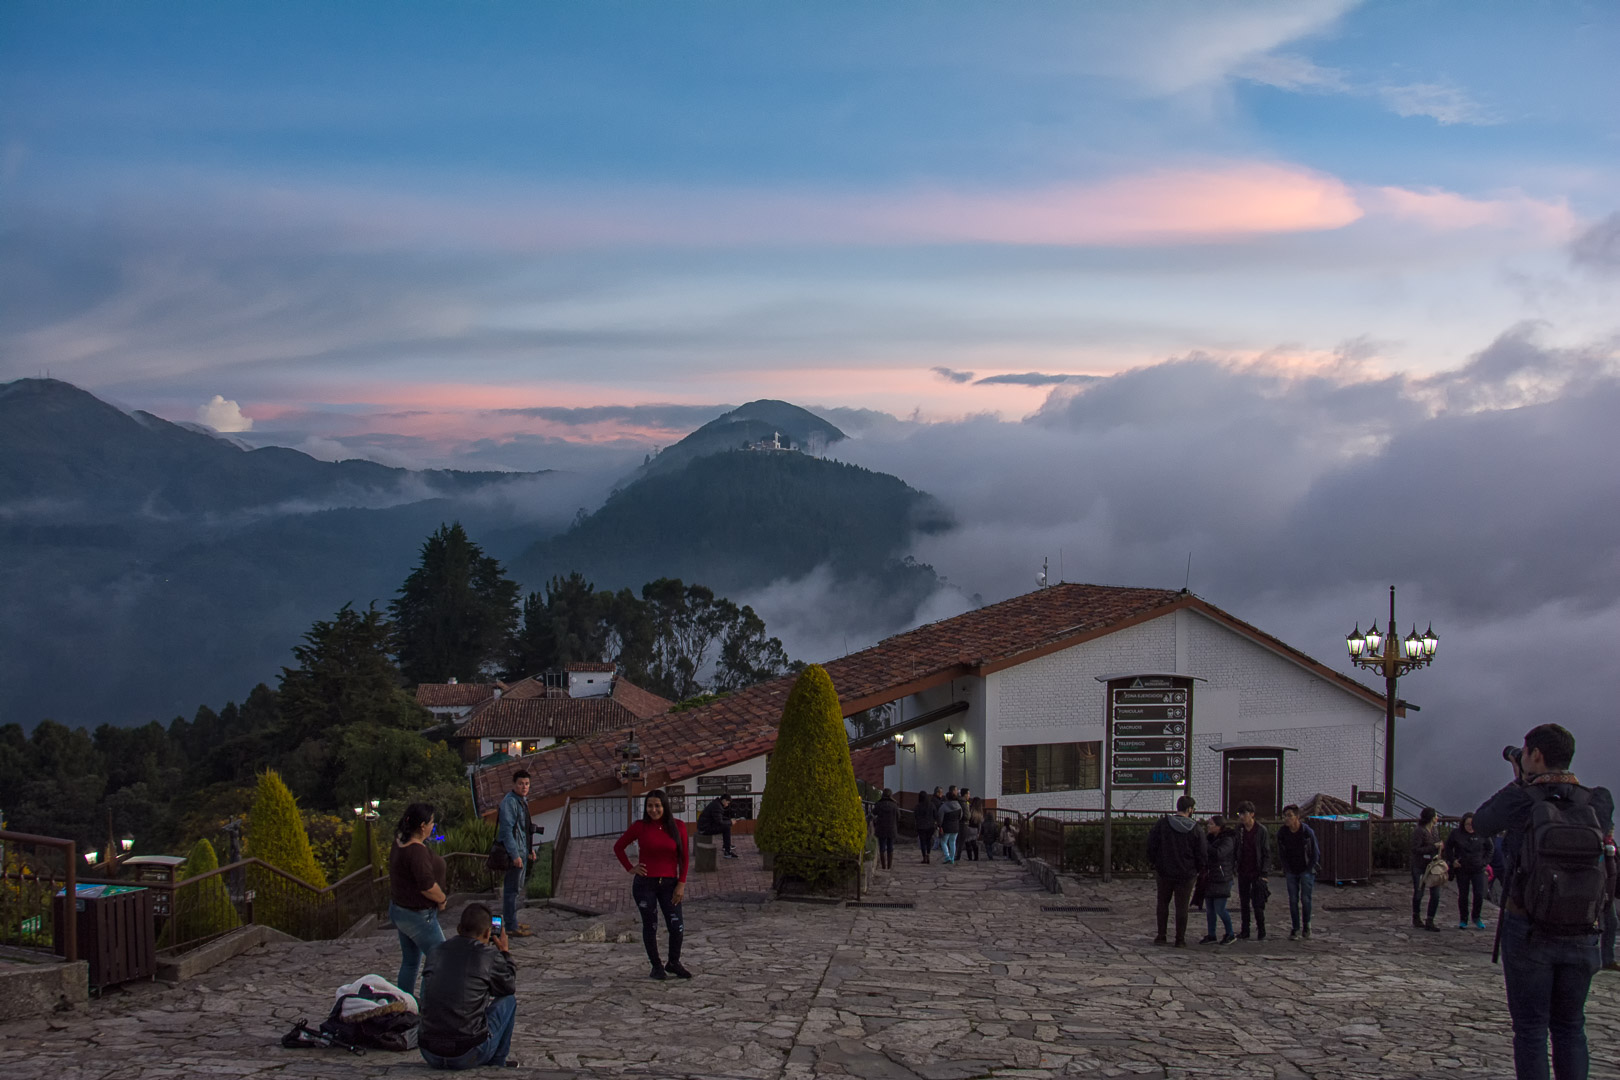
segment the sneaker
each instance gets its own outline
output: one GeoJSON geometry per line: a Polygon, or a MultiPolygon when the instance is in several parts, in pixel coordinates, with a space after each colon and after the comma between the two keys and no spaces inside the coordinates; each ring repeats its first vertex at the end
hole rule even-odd
{"type": "Polygon", "coordinates": [[[1460,930],[1464,930],[1468,929],[1470,924],[1466,921],[1458,922],[1457,929],[1460,930]]]}
{"type": "Polygon", "coordinates": [[[723,852],[723,858],[735,859],[739,858],[738,853],[728,850],[723,852]]]}
{"type": "Polygon", "coordinates": [[[1251,936],[1249,929],[1245,928],[1237,934],[1237,938],[1241,940],[1249,940],[1251,936]]]}
{"type": "Polygon", "coordinates": [[[519,1059],[509,1054],[501,1064],[501,1067],[512,1068],[522,1067],[519,1059]]]}
{"type": "Polygon", "coordinates": [[[1311,937],[1311,929],[1307,926],[1302,929],[1301,933],[1302,939],[1309,940],[1311,937]]]}
{"type": "Polygon", "coordinates": [[[1208,944],[1217,942],[1218,938],[1214,934],[1209,934],[1200,939],[1199,944],[1208,944]]]}
{"type": "Polygon", "coordinates": [[[1299,930],[1296,928],[1290,930],[1289,935],[1289,940],[1294,940],[1298,938],[1299,934],[1299,930]]]}
{"type": "Polygon", "coordinates": [[[1187,948],[1187,942],[1183,939],[1177,939],[1174,943],[1174,948],[1187,948]]]}
{"type": "Polygon", "coordinates": [[[1158,935],[1153,940],[1153,945],[1163,946],[1168,944],[1167,937],[1164,935],[1158,935]]]}
{"type": "Polygon", "coordinates": [[[1264,941],[1266,938],[1266,931],[1262,929],[1257,932],[1256,939],[1258,941],[1264,941]]]}
{"type": "Polygon", "coordinates": [[[1237,939],[1235,935],[1229,933],[1222,937],[1218,943],[1218,944],[1223,946],[1232,944],[1237,939]]]}
{"type": "Polygon", "coordinates": [[[667,972],[681,979],[691,979],[693,974],[676,960],[670,960],[664,966],[667,972]]]}
{"type": "Polygon", "coordinates": [[[649,977],[654,980],[663,981],[667,979],[665,966],[655,963],[651,965],[649,977]]]}
{"type": "Polygon", "coordinates": [[[1424,922],[1424,929],[1431,932],[1441,932],[1439,927],[1438,927],[1431,921],[1424,922]]]}
{"type": "Polygon", "coordinates": [[[1482,919],[1477,919],[1474,923],[1475,928],[1479,930],[1487,930],[1487,923],[1482,919]]]}
{"type": "Polygon", "coordinates": [[[1412,919],[1412,927],[1418,929],[1423,929],[1424,923],[1421,917],[1414,915],[1412,919]]]}

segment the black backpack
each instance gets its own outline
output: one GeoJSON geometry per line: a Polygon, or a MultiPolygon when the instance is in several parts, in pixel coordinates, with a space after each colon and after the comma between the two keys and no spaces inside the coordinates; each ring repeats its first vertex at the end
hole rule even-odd
{"type": "Polygon", "coordinates": [[[1604,831],[1590,802],[1590,791],[1572,784],[1566,794],[1544,785],[1532,785],[1527,788],[1533,800],[1529,824],[1524,837],[1518,876],[1523,905],[1533,927],[1549,934],[1578,935],[1596,932],[1607,885],[1604,864],[1604,831]]]}
{"type": "MultiPolygon", "coordinates": [[[[342,1044],[398,1052],[404,1052],[417,1049],[419,1018],[417,1014],[404,1010],[402,1002],[371,1010],[349,1019],[343,1017],[344,1002],[362,995],[345,995],[336,1002],[330,1015],[320,1026],[320,1031],[342,1044]]],[[[363,1000],[375,1000],[366,996],[363,1000]]]]}

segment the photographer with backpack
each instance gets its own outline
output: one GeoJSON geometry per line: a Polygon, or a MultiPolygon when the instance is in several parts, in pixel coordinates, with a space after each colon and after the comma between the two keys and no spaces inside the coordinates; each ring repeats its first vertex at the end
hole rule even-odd
{"type": "Polygon", "coordinates": [[[1590,982],[1599,965],[1598,924],[1606,883],[1603,862],[1603,838],[1613,825],[1613,799],[1608,789],[1583,787],[1570,769],[1575,749],[1574,735],[1558,724],[1542,724],[1526,734],[1522,748],[1507,747],[1502,754],[1514,766],[1515,780],[1491,797],[1475,814],[1475,829],[1486,836],[1505,832],[1506,902],[1498,929],[1508,1008],[1512,1022],[1515,1071],[1519,1080],[1545,1080],[1548,1076],[1548,1039],[1557,1080],[1584,1080],[1590,1073],[1584,1009],[1590,982]]]}

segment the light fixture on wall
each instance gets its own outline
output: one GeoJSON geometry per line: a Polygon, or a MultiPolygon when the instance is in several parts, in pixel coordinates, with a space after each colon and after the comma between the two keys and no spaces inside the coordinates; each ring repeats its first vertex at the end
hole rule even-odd
{"type": "Polygon", "coordinates": [[[906,741],[904,733],[898,732],[893,735],[893,740],[896,747],[896,763],[898,770],[897,789],[902,792],[905,790],[904,777],[904,758],[899,755],[899,751],[903,750],[913,755],[917,753],[917,744],[913,741],[906,741]]]}
{"type": "Polygon", "coordinates": [[[944,734],[947,745],[953,749],[965,755],[967,742],[965,734],[955,733],[951,728],[947,728],[944,734]]]}

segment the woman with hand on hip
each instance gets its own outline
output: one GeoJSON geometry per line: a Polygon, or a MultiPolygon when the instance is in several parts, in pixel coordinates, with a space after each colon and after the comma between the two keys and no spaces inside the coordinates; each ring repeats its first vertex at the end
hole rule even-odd
{"type": "Polygon", "coordinates": [[[651,965],[650,977],[662,981],[668,973],[687,980],[693,976],[679,961],[684,932],[681,907],[687,875],[690,849],[685,825],[671,816],[665,791],[658,789],[645,795],[643,817],[631,825],[614,844],[614,853],[626,870],[633,874],[632,894],[642,918],[643,940],[651,965]],[[668,961],[661,961],[657,941],[657,916],[662,910],[669,938],[668,961]],[[631,842],[638,847],[637,861],[633,866],[625,853],[631,842]]]}
{"type": "Polygon", "coordinates": [[[389,917],[399,936],[402,960],[395,984],[398,988],[414,997],[419,967],[429,951],[445,940],[436,914],[448,903],[444,887],[446,872],[445,860],[425,846],[425,840],[433,833],[435,808],[423,802],[408,805],[398,824],[389,862],[390,894],[389,917]]]}

